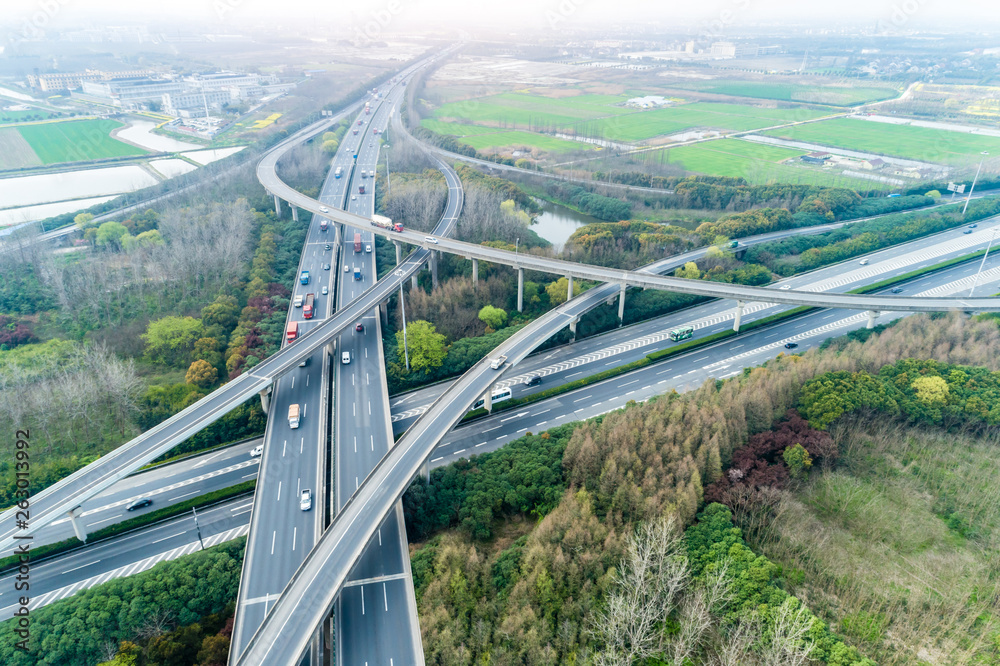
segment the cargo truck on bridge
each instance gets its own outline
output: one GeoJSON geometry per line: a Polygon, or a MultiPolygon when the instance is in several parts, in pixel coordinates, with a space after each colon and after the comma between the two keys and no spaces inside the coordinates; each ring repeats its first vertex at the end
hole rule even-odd
{"type": "Polygon", "coordinates": [[[310,274],[308,270],[303,270],[300,274],[300,284],[305,285],[309,284],[310,274]]]}
{"type": "MultiPolygon", "coordinates": [[[[343,170],[342,167],[338,166],[335,171],[334,176],[338,179],[342,177],[343,170]]],[[[357,133],[356,130],[355,133],[357,133]]]]}
{"type": "Polygon", "coordinates": [[[324,232],[328,230],[329,221],[325,219],[324,219],[320,221],[320,230],[324,232]]]}
{"type": "Polygon", "coordinates": [[[298,321],[292,321],[287,324],[286,331],[286,342],[290,343],[296,339],[298,334],[298,321]]]}
{"type": "Polygon", "coordinates": [[[357,253],[361,252],[362,246],[361,236],[360,232],[355,232],[354,237],[354,252],[357,253]]]}
{"type": "Polygon", "coordinates": [[[365,194],[365,186],[363,185],[359,185],[359,194],[365,194]]]}
{"type": "Polygon", "coordinates": [[[313,317],[314,309],[314,301],[315,297],[314,293],[307,293],[303,305],[303,317],[306,319],[310,319],[313,317]]]}
{"type": "Polygon", "coordinates": [[[290,428],[295,429],[299,427],[300,417],[300,404],[294,403],[289,405],[288,416],[289,424],[290,428]]]}
{"type": "Polygon", "coordinates": [[[377,214],[372,216],[371,225],[387,230],[401,232],[404,230],[403,225],[399,223],[394,223],[391,219],[377,214]]]}

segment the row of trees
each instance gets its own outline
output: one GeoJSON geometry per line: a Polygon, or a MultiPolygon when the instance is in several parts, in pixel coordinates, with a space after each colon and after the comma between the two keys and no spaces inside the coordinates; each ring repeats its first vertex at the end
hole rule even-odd
{"type": "Polygon", "coordinates": [[[228,653],[226,617],[232,614],[232,603],[238,591],[245,540],[241,538],[171,562],[163,562],[148,571],[133,576],[115,579],[44,607],[31,610],[31,634],[26,652],[17,649],[17,618],[0,624],[0,661],[7,666],[93,666],[97,660],[110,662],[114,666],[216,666],[225,663],[228,653]],[[216,632],[223,632],[220,639],[212,637],[216,632]],[[204,626],[193,624],[200,621],[205,622],[204,626]]]}

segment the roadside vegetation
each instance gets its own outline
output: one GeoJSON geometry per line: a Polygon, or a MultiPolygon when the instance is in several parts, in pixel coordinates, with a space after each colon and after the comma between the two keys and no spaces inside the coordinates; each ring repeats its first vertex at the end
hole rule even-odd
{"type": "MultiPolygon", "coordinates": [[[[961,415],[975,394],[991,395],[994,368],[957,368],[953,365],[998,358],[1000,332],[994,319],[974,320],[953,316],[914,316],[869,335],[864,343],[843,338],[824,349],[779,358],[731,380],[708,382],[692,393],[665,395],[589,421],[522,438],[518,456],[499,450],[434,471],[431,487],[418,480],[404,499],[412,544],[413,569],[427,663],[550,663],[595,658],[604,663],[630,663],[637,657],[670,663],[680,653],[697,665],[735,653],[729,664],[764,663],[769,649],[801,650],[794,663],[868,664],[862,654],[882,661],[891,651],[901,656],[890,663],[912,663],[929,650],[942,663],[976,663],[959,655],[990,660],[993,651],[992,582],[951,584],[989,568],[958,564],[993,551],[974,542],[991,528],[983,509],[993,496],[986,481],[992,473],[965,453],[933,461],[932,439],[914,438],[892,459],[863,452],[858,443],[872,438],[844,419],[826,433],[789,409],[809,414],[828,401],[813,389],[841,376],[864,391],[866,373],[885,386],[896,386],[901,372],[914,407],[942,394],[922,378],[942,376],[961,415]],[[636,562],[663,562],[646,570],[669,570],[676,583],[668,596],[652,579],[635,578],[636,562]],[[835,495],[822,487],[857,468],[885,499],[844,480],[835,495]],[[919,564],[939,557],[919,544],[951,545],[958,538],[962,549],[924,571],[919,564]],[[927,533],[894,508],[921,514],[940,525],[927,533]],[[931,594],[941,584],[950,592],[931,604],[903,602],[916,594],[931,594]],[[858,549],[869,549],[861,561],[880,561],[869,571],[846,564],[858,549]],[[972,484],[948,472],[955,463],[970,471],[972,484]],[[785,503],[763,505],[747,497],[776,495],[785,503]],[[672,535],[689,524],[682,548],[672,535]],[[801,529],[803,520],[824,523],[814,531],[801,529]],[[883,506],[872,523],[864,507],[883,506]],[[914,488],[909,499],[894,488],[914,488]],[[868,586],[885,571],[891,576],[868,586]],[[771,526],[776,506],[783,512],[771,526]]],[[[989,450],[994,434],[953,422],[966,433],[947,450],[989,450]]],[[[883,435],[877,444],[884,453],[890,444],[883,435]]],[[[835,386],[822,395],[840,395],[835,386]]]]}

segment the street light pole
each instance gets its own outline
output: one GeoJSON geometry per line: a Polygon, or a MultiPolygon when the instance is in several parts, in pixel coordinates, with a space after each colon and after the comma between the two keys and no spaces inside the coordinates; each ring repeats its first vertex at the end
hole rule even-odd
{"type": "Polygon", "coordinates": [[[515,253],[516,255],[518,251],[519,241],[519,237],[516,238],[515,249],[515,253]]]}
{"type": "Polygon", "coordinates": [[[202,536],[198,522],[198,519],[195,507],[192,507],[192,510],[194,518],[195,525],[202,551],[205,547],[202,538],[202,536]]]}
{"type": "Polygon", "coordinates": [[[985,151],[981,152],[982,157],[980,162],[968,195],[966,199],[962,214],[964,216],[973,192],[984,161],[986,156],[988,156],[988,152],[985,151]]]}
{"type": "Polygon", "coordinates": [[[988,244],[988,246],[982,260],[979,268],[974,278],[974,281],[969,293],[969,297],[971,298],[977,285],[980,274],[983,268],[990,249],[1000,227],[994,227],[993,234],[988,244]]]}

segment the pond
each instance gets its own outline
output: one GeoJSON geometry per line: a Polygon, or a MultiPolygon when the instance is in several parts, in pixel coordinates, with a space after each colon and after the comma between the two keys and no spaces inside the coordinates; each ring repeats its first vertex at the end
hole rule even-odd
{"type": "Polygon", "coordinates": [[[538,235],[551,243],[556,251],[560,251],[568,239],[576,229],[589,224],[601,223],[605,221],[580,213],[564,206],[540,199],[534,200],[541,207],[542,211],[531,228],[538,235]]]}

